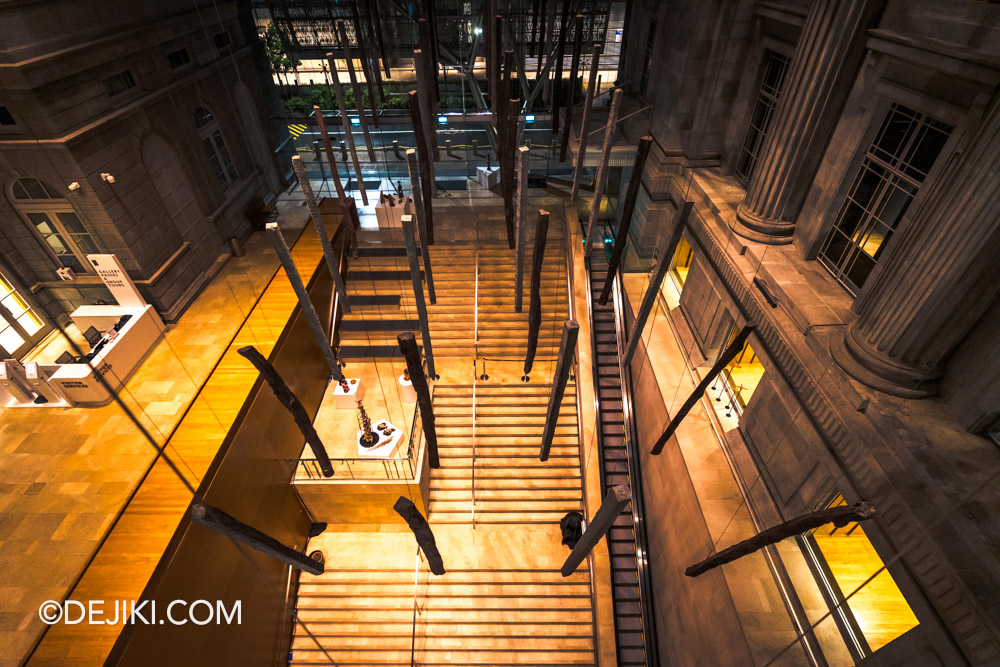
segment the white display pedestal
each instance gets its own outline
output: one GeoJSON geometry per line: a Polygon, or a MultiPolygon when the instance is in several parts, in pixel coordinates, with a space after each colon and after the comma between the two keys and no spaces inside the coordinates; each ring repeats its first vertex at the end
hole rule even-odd
{"type": "Polygon", "coordinates": [[[394,204],[390,206],[382,200],[375,207],[375,213],[379,228],[401,228],[401,217],[408,213],[406,204],[409,202],[394,195],[391,198],[394,204]]]}
{"type": "Polygon", "coordinates": [[[363,399],[364,395],[364,386],[360,378],[345,378],[349,385],[349,389],[346,393],[343,388],[334,380],[334,401],[337,408],[344,410],[352,410],[357,409],[357,401],[363,399]]]}
{"type": "Polygon", "coordinates": [[[497,185],[500,179],[499,168],[488,169],[484,167],[477,167],[477,180],[482,187],[489,189],[497,185]]]}
{"type": "Polygon", "coordinates": [[[400,386],[400,390],[403,401],[407,403],[415,403],[417,399],[417,395],[416,391],[413,387],[411,381],[405,378],[405,374],[398,377],[398,382],[400,386]]]}
{"type": "Polygon", "coordinates": [[[358,448],[359,456],[376,457],[390,457],[403,436],[403,431],[385,420],[381,420],[373,423],[372,427],[374,432],[379,438],[377,444],[369,448],[362,447],[360,442],[363,431],[360,428],[357,432],[358,448]],[[392,433],[387,437],[377,426],[384,424],[392,429],[392,433]]]}

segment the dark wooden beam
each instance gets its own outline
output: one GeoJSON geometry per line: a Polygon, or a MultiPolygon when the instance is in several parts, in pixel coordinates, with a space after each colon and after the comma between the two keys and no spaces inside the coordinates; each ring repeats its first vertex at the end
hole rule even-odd
{"type": "Polygon", "coordinates": [[[428,370],[432,377],[436,377],[429,323],[420,274],[419,254],[416,247],[413,215],[401,215],[401,223],[407,254],[416,307],[422,335],[422,343],[427,361],[428,370]]]}
{"type": "Polygon", "coordinates": [[[566,320],[563,327],[558,359],[548,405],[545,426],[543,432],[539,458],[542,462],[548,459],[562,401],[571,366],[574,358],[579,331],[579,324],[574,320],[566,320]]]}
{"type": "Polygon", "coordinates": [[[433,167],[428,148],[417,91],[410,90],[408,94],[409,98],[409,109],[416,140],[417,155],[420,166],[420,179],[423,196],[423,223],[425,227],[427,245],[434,245],[433,202],[435,184],[433,167]]]}
{"type": "Polygon", "coordinates": [[[640,140],[628,187],[626,192],[619,229],[616,234],[615,242],[604,286],[597,302],[602,306],[606,305],[625,248],[628,242],[628,235],[644,167],[652,142],[651,136],[644,136],[640,140]]]}
{"type": "Polygon", "coordinates": [[[418,544],[427,558],[429,567],[432,573],[439,576],[446,573],[440,553],[437,548],[435,539],[432,531],[426,520],[416,507],[413,502],[404,497],[400,497],[392,507],[407,523],[414,534],[418,544]]]}
{"type": "Polygon", "coordinates": [[[391,72],[387,55],[384,43],[383,32],[384,29],[379,4],[381,0],[369,0],[375,29],[374,32],[377,38],[379,50],[381,55],[382,63],[385,69],[385,74],[386,78],[391,79],[391,72]]]}
{"type": "Polygon", "coordinates": [[[320,133],[328,163],[339,199],[343,200],[346,195],[340,178],[336,160],[322,111],[319,106],[314,105],[313,109],[317,124],[320,133]]]}
{"type": "Polygon", "coordinates": [[[312,420],[297,397],[270,362],[253,346],[246,346],[239,349],[238,353],[247,359],[253,365],[268,384],[276,397],[291,414],[295,422],[313,453],[325,477],[332,477],[334,473],[327,451],[313,425],[312,420]]]}
{"type": "Polygon", "coordinates": [[[657,263],[651,276],[641,303],[637,311],[634,325],[627,341],[625,353],[622,357],[622,362],[626,367],[630,364],[646,322],[656,302],[662,282],[668,270],[677,246],[683,233],[687,220],[694,202],[686,201],[679,207],[675,213],[671,235],[662,249],[657,263]]]}
{"type": "Polygon", "coordinates": [[[575,86],[578,74],[581,51],[583,27],[583,16],[578,14],[575,18],[575,33],[568,98],[566,105],[566,118],[564,126],[560,156],[560,162],[565,162],[570,138],[574,104],[575,86]]]}
{"type": "Polygon", "coordinates": [[[361,20],[358,4],[360,0],[352,0],[349,4],[351,10],[355,35],[359,51],[361,67],[369,94],[369,99],[371,107],[373,124],[375,128],[379,128],[379,120],[377,108],[377,100],[373,83],[374,76],[372,72],[371,62],[368,56],[368,51],[365,45],[367,40],[361,20]]]}
{"type": "Polygon", "coordinates": [[[695,577],[723,564],[736,560],[789,537],[795,536],[831,523],[838,527],[845,527],[848,523],[864,521],[872,518],[876,513],[875,507],[863,501],[850,506],[843,506],[819,511],[800,516],[765,530],[754,536],[725,549],[698,563],[685,569],[685,576],[695,577]]]}
{"type": "Polygon", "coordinates": [[[748,337],[755,329],[755,325],[746,325],[739,333],[729,346],[725,349],[716,363],[705,376],[675,415],[671,420],[666,429],[654,445],[651,451],[652,455],[659,455],[666,443],[676,430],[679,425],[704,393],[707,388],[715,378],[741,351],[748,337]]]}
{"type": "Polygon", "coordinates": [[[552,134],[558,133],[559,127],[559,116],[561,101],[563,60],[565,51],[566,37],[568,32],[569,10],[569,0],[563,0],[560,28],[560,32],[557,51],[557,60],[555,64],[554,84],[552,94],[552,134]]]}
{"type": "Polygon", "coordinates": [[[539,209],[532,260],[532,269],[529,288],[528,345],[523,371],[525,376],[530,373],[536,352],[541,322],[540,283],[549,222],[549,212],[539,209]]]}
{"type": "Polygon", "coordinates": [[[427,444],[429,467],[435,469],[440,469],[440,462],[436,434],[435,419],[433,411],[430,392],[421,362],[419,350],[413,332],[404,332],[397,336],[399,348],[406,361],[408,374],[413,387],[417,395],[417,401],[420,412],[424,436],[427,444]]]}
{"type": "Polygon", "coordinates": [[[195,523],[206,527],[237,542],[245,544],[267,555],[298,569],[317,575],[324,574],[324,564],[310,558],[304,554],[286,546],[277,540],[215,507],[201,503],[191,505],[191,520],[195,523]]]}
{"type": "Polygon", "coordinates": [[[584,167],[584,163],[589,137],[593,100],[596,93],[599,66],[602,49],[600,43],[593,43],[591,67],[588,79],[588,84],[581,123],[581,131],[570,199],[575,203],[578,192],[581,177],[584,167]]]}
{"type": "Polygon", "coordinates": [[[337,20],[337,27],[341,41],[342,55],[344,56],[355,100],[360,122],[370,161],[376,162],[373,143],[370,133],[367,112],[364,102],[363,91],[358,82],[353,62],[353,57],[347,35],[344,20],[337,20]]]}
{"type": "Polygon", "coordinates": [[[562,576],[567,577],[574,573],[580,564],[607,533],[632,499],[630,488],[626,485],[618,485],[609,489],[599,509],[587,526],[583,534],[567,558],[561,569],[562,576]]]}

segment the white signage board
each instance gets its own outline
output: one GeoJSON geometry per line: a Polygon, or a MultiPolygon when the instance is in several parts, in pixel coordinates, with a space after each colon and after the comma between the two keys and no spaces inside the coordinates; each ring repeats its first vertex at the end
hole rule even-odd
{"type": "Polygon", "coordinates": [[[147,305],[139,291],[128,275],[115,255],[111,254],[88,254],[87,258],[111,293],[119,305],[123,307],[143,307],[147,305]]]}

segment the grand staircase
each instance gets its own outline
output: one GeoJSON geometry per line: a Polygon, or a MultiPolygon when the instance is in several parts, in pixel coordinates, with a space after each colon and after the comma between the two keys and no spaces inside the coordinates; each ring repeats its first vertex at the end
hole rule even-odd
{"type": "MultiPolygon", "coordinates": [[[[537,458],[551,384],[547,383],[569,307],[561,222],[555,215],[549,230],[542,284],[543,323],[531,382],[494,374],[489,381],[478,380],[472,359],[518,368],[526,349],[532,243],[525,254],[522,314],[513,313],[514,253],[501,242],[437,244],[430,249],[437,304],[428,307],[435,358],[466,357],[461,361],[438,362],[438,366],[467,364],[469,381],[464,384],[437,382],[434,388],[434,408],[442,467],[429,474],[429,520],[448,572],[439,578],[429,574],[426,563],[416,561],[414,536],[403,526],[381,526],[378,532],[322,535],[331,540],[323,576],[300,575],[290,665],[448,665],[454,667],[481,665],[596,665],[592,582],[586,565],[565,579],[558,570],[569,551],[560,544],[559,520],[568,512],[582,510],[582,492],[575,382],[567,387],[549,460],[544,463],[537,458]]],[[[394,288],[400,297],[397,311],[378,310],[378,319],[416,318],[408,276],[395,287],[391,280],[358,273],[370,283],[349,285],[358,298],[368,290],[383,295],[394,288]]],[[[406,256],[384,255],[366,266],[365,271],[406,269],[406,256]]],[[[387,330],[381,340],[371,336],[384,324],[368,328],[365,339],[395,345],[395,332],[387,330]]]]}

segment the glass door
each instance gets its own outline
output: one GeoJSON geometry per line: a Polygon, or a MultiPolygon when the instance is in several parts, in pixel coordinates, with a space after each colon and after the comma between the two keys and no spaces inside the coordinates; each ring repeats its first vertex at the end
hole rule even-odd
{"type": "Polygon", "coordinates": [[[12,358],[24,353],[46,335],[50,328],[31,306],[25,298],[14,288],[13,284],[4,274],[0,273],[0,352],[4,358],[12,358]]]}

